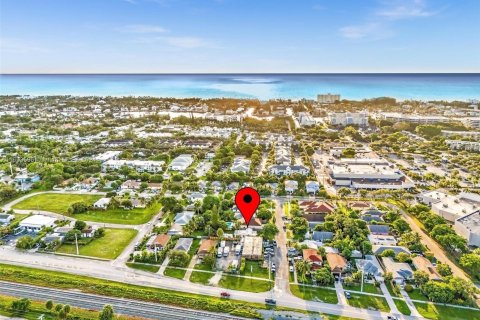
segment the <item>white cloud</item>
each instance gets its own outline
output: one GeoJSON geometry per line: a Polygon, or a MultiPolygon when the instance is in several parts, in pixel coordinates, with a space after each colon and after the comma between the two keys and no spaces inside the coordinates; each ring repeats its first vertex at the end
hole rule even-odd
{"type": "Polygon", "coordinates": [[[367,23],[369,24],[359,25],[346,26],[340,29],[340,32],[342,36],[348,39],[361,39],[366,38],[374,40],[384,39],[392,35],[392,32],[384,24],[378,23],[367,23]]]}
{"type": "Polygon", "coordinates": [[[424,0],[400,0],[398,1],[388,2],[384,7],[376,11],[376,15],[384,17],[395,20],[410,18],[421,17],[427,17],[432,16],[438,13],[438,11],[430,11],[426,9],[426,4],[424,0]]]}
{"type": "Polygon", "coordinates": [[[0,38],[0,51],[5,52],[22,53],[44,53],[49,51],[48,49],[36,45],[19,39],[5,38],[0,38]]]}
{"type": "Polygon", "coordinates": [[[123,27],[119,28],[120,31],[130,33],[163,33],[168,32],[168,30],[160,26],[156,25],[136,24],[131,24],[133,25],[127,25],[123,27]]]}
{"type": "Polygon", "coordinates": [[[168,44],[175,47],[184,48],[196,48],[209,46],[209,42],[201,38],[195,37],[163,37],[162,39],[168,44]]]}

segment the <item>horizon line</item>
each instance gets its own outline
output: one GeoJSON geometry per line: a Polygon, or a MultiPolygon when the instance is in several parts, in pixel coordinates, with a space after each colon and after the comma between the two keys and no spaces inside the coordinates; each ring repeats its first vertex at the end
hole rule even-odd
{"type": "Polygon", "coordinates": [[[101,73],[78,73],[72,72],[74,73],[0,73],[0,76],[19,75],[92,75],[480,75],[480,72],[323,72],[325,73],[319,72],[197,72],[159,73],[154,72],[148,73],[117,73],[113,72],[101,73]]]}

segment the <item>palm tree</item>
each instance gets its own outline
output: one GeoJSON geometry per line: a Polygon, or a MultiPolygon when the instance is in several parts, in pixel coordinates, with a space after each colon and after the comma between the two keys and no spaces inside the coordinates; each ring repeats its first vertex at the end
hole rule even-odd
{"type": "Polygon", "coordinates": [[[309,262],[305,260],[300,260],[295,263],[295,266],[298,273],[300,273],[302,282],[305,282],[306,280],[306,274],[310,271],[310,267],[311,267],[309,262]]]}

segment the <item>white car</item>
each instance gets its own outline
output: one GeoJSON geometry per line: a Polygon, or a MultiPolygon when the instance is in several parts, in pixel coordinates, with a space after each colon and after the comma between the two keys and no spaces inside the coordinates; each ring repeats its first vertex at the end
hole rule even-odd
{"type": "Polygon", "coordinates": [[[290,272],[294,272],[294,267],[290,265],[289,270],[290,272]]]}

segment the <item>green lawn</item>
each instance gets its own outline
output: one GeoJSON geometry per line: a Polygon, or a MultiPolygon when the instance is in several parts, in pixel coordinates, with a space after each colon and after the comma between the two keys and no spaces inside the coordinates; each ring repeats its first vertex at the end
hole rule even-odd
{"type": "Polygon", "coordinates": [[[411,312],[407,304],[404,300],[394,299],[393,299],[395,304],[397,308],[402,314],[406,315],[410,315],[411,313],[411,312]]]}
{"type": "Polygon", "coordinates": [[[413,291],[408,293],[409,297],[414,300],[427,301],[428,301],[428,298],[424,295],[422,293],[420,290],[421,289],[414,289],[413,291]]]}
{"type": "MultiPolygon", "coordinates": [[[[137,235],[137,231],[133,229],[115,229],[107,228],[105,231],[105,235],[101,238],[95,239],[86,245],[82,246],[79,246],[79,251],[80,255],[109,259],[114,259],[120,255],[124,249],[132,240],[137,235]]],[[[76,254],[76,247],[72,244],[64,244],[56,251],[59,253],[76,254]]]]}
{"type": "Polygon", "coordinates": [[[200,246],[201,239],[194,239],[190,248],[188,252],[191,258],[192,257],[196,254],[200,246]]]}
{"type": "Polygon", "coordinates": [[[273,282],[248,278],[238,277],[230,275],[223,275],[219,282],[219,286],[228,289],[245,291],[252,292],[264,292],[270,290],[273,285],[273,282]]]}
{"type": "Polygon", "coordinates": [[[98,210],[92,210],[85,213],[75,215],[75,218],[86,221],[102,222],[107,223],[122,224],[135,225],[147,223],[152,217],[160,211],[161,207],[160,203],[155,203],[146,208],[136,208],[129,210],[125,210],[120,208],[116,209],[98,210]]]}
{"type": "Polygon", "coordinates": [[[244,272],[240,275],[256,277],[262,278],[269,279],[269,277],[268,268],[262,268],[261,264],[262,263],[258,261],[254,261],[246,260],[244,272]]]}
{"type": "Polygon", "coordinates": [[[193,271],[190,277],[190,282],[199,283],[207,285],[209,284],[209,280],[213,277],[214,273],[212,272],[203,272],[193,271]]]}
{"type": "Polygon", "coordinates": [[[149,272],[156,273],[157,273],[160,267],[160,266],[144,264],[140,263],[126,263],[127,266],[131,268],[149,272]]]}
{"type": "Polygon", "coordinates": [[[392,282],[386,282],[385,284],[389,292],[392,296],[393,297],[402,297],[400,293],[398,293],[394,292],[394,284],[393,286],[392,282]]]}
{"type": "Polygon", "coordinates": [[[119,224],[125,224],[134,225],[143,224],[149,221],[154,215],[160,211],[161,206],[158,202],[146,208],[136,208],[129,210],[125,210],[120,208],[103,210],[90,210],[85,213],[70,215],[67,213],[69,207],[76,202],[84,202],[91,205],[101,198],[101,195],[73,194],[60,194],[51,193],[36,195],[26,199],[13,207],[14,209],[35,210],[35,209],[49,211],[61,214],[72,216],[79,220],[119,224]]]}
{"type": "Polygon", "coordinates": [[[43,210],[61,214],[67,214],[67,210],[73,203],[80,202],[84,202],[91,205],[103,196],[99,195],[79,194],[65,194],[47,193],[45,194],[39,194],[28,198],[20,202],[13,206],[14,209],[27,210],[43,210]]]}
{"type": "MultiPolygon", "coordinates": [[[[381,289],[377,287],[373,284],[368,283],[364,283],[363,289],[363,293],[364,292],[376,294],[382,294],[382,293],[381,289]]],[[[360,293],[361,289],[361,284],[355,284],[351,286],[348,286],[344,285],[344,289],[346,290],[359,291],[360,293]]]]}
{"type": "Polygon", "coordinates": [[[183,279],[185,275],[186,271],[185,269],[177,269],[173,267],[167,267],[164,272],[164,275],[167,276],[179,279],[183,279]]]}
{"type": "Polygon", "coordinates": [[[333,290],[321,287],[312,287],[299,285],[295,285],[291,284],[290,287],[292,294],[302,299],[307,300],[317,301],[334,304],[338,303],[337,295],[335,290],[333,290]]]}
{"type": "Polygon", "coordinates": [[[440,320],[480,320],[480,309],[476,310],[472,310],[452,307],[450,306],[435,305],[431,303],[425,303],[413,302],[419,313],[424,317],[429,319],[440,320]]]}
{"type": "Polygon", "coordinates": [[[355,307],[367,309],[369,308],[381,311],[387,312],[391,311],[385,298],[354,293],[351,293],[351,298],[347,300],[350,305],[355,307]]]}

